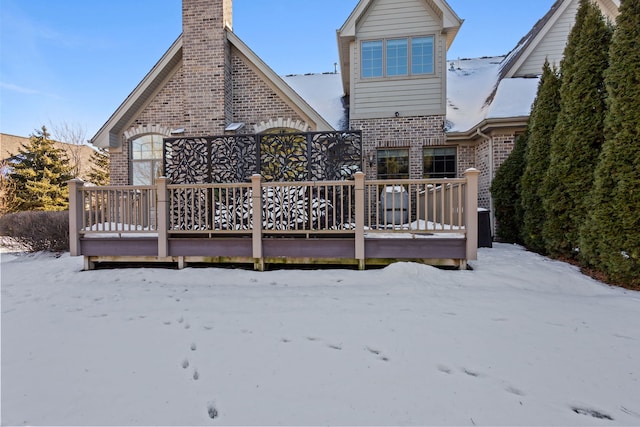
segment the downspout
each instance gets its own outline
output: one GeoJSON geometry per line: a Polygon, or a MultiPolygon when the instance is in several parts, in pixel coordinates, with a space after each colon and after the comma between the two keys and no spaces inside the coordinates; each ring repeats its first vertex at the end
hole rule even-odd
{"type": "MultiPolygon", "coordinates": [[[[481,131],[479,127],[476,130],[476,134],[489,142],[489,160],[488,164],[489,182],[492,182],[494,177],[494,148],[493,139],[489,136],[481,131]]],[[[496,231],[495,224],[495,216],[494,211],[493,198],[491,193],[489,190],[489,203],[490,209],[489,216],[490,214],[491,232],[492,236],[494,236],[496,231]]]]}

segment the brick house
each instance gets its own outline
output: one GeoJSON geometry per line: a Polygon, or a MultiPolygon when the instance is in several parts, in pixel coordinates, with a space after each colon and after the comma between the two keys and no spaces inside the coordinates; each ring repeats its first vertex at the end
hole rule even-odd
{"type": "MultiPolygon", "coordinates": [[[[544,60],[559,64],[580,0],[558,0],[509,55],[502,57],[447,61],[447,52],[463,22],[444,0],[361,0],[337,32],[341,74],[280,77],[240,40],[232,29],[232,0],[183,0],[183,33],[92,139],[94,146],[108,147],[111,154],[111,177],[113,185],[148,184],[161,172],[163,138],[253,134],[286,131],[314,131],[353,130],[362,132],[362,166],[368,178],[457,178],[469,167],[480,169],[479,206],[491,208],[490,184],[496,170],[512,150],[515,138],[525,129],[544,60]],[[322,91],[308,92],[309,86],[321,87],[322,91]]],[[[596,0],[604,14],[613,20],[617,14],[620,0],[596,0]]]]}

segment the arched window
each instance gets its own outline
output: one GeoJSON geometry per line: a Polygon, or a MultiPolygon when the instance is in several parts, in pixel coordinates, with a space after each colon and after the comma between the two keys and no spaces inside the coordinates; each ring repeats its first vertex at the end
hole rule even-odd
{"type": "Polygon", "coordinates": [[[132,185],[153,185],[156,178],[162,175],[163,145],[163,135],[153,134],[149,134],[137,138],[131,141],[132,163],[132,185]]]}

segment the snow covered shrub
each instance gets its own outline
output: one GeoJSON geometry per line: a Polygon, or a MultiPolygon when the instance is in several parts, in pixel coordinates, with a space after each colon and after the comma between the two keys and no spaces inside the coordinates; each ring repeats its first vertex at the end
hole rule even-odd
{"type": "Polygon", "coordinates": [[[10,237],[30,250],[34,252],[39,251],[51,251],[56,252],[69,250],[69,232],[68,211],[27,211],[9,214],[0,217],[0,235],[10,237]]]}

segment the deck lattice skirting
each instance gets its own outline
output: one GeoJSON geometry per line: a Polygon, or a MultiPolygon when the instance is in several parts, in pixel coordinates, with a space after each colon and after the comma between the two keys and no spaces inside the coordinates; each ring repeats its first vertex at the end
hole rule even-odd
{"type": "Polygon", "coordinates": [[[348,264],[363,269],[368,265],[385,264],[402,260],[466,268],[467,261],[477,259],[477,203],[479,170],[469,169],[461,179],[383,180],[366,180],[362,172],[355,173],[353,181],[264,182],[260,175],[252,175],[251,182],[212,184],[172,184],[164,177],[158,179],[155,186],[115,186],[103,187],[85,186],[81,180],[70,180],[70,247],[72,256],[85,256],[85,269],[92,269],[96,263],[149,262],[176,263],[180,268],[189,263],[251,263],[258,271],[270,264],[348,264]]]}

